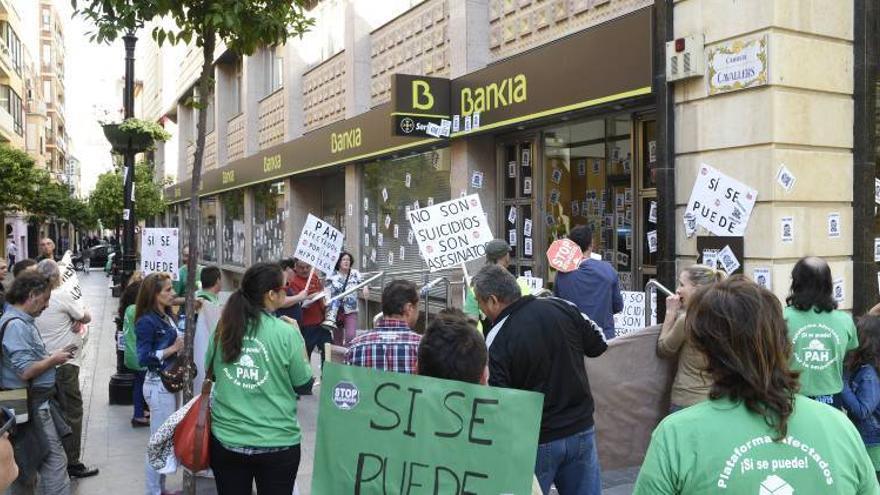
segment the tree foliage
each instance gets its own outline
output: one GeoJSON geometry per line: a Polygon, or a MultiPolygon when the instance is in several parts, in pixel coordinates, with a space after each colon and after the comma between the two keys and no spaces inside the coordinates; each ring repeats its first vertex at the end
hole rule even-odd
{"type": "Polygon", "coordinates": [[[0,143],[0,192],[0,214],[20,210],[28,209],[29,204],[37,191],[35,180],[37,176],[37,172],[33,158],[23,151],[13,148],[7,143],[0,143]]]}
{"type": "MultiPolygon", "coordinates": [[[[100,175],[97,181],[96,186],[89,198],[89,204],[96,218],[100,219],[105,228],[114,229],[123,225],[123,180],[121,168],[118,168],[100,175]]],[[[148,218],[162,213],[165,207],[161,189],[169,183],[165,182],[158,184],[153,180],[151,163],[145,162],[140,162],[135,165],[134,185],[135,189],[135,210],[136,218],[148,218]]]]}

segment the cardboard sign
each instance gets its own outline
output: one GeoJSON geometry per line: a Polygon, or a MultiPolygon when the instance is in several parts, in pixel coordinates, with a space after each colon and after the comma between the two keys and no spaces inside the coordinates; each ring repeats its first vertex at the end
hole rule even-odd
{"type": "Polygon", "coordinates": [[[743,236],[757,197],[757,191],[703,163],[698,173],[697,178],[691,193],[686,212],[695,215],[696,224],[702,226],[717,236],[743,236]]]}
{"type": "Polygon", "coordinates": [[[622,311],[614,315],[615,337],[625,335],[642,329],[646,327],[645,300],[646,295],[644,292],[636,291],[621,291],[624,305],[622,311]]]}
{"type": "Polygon", "coordinates": [[[341,232],[325,221],[309,213],[302,231],[293,256],[313,266],[318,270],[326,274],[332,274],[343,246],[344,236],[341,232]]]}
{"type": "Polygon", "coordinates": [[[540,394],[405,374],[384,372],[329,363],[324,367],[319,410],[312,493],[331,494],[431,493],[528,494],[531,490],[543,400],[540,394]]]}
{"type": "Polygon", "coordinates": [[[697,261],[702,264],[706,264],[715,268],[719,267],[725,270],[729,275],[738,274],[744,274],[744,268],[742,264],[744,258],[744,242],[742,237],[697,236],[697,251],[700,255],[697,261]]]}
{"type": "Polygon", "coordinates": [[[547,256],[550,266],[555,270],[566,273],[576,270],[583,259],[583,252],[575,242],[568,239],[560,239],[553,242],[547,252],[547,256]]]}
{"type": "Polygon", "coordinates": [[[142,228],[141,233],[141,254],[140,269],[145,276],[151,273],[158,272],[170,273],[172,280],[177,280],[179,268],[179,228],[142,228]]]}
{"type": "Polygon", "coordinates": [[[485,255],[485,244],[493,238],[478,195],[474,194],[423,208],[411,210],[407,216],[418,243],[421,254],[431,272],[458,265],[485,255]]]}

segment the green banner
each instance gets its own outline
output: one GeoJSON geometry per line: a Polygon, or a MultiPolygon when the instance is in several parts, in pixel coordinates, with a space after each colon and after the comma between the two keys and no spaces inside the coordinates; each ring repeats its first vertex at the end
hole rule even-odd
{"type": "Polygon", "coordinates": [[[323,369],[312,491],[315,495],[371,494],[490,495],[529,495],[531,491],[543,399],[541,394],[375,370],[329,363],[323,369]]]}

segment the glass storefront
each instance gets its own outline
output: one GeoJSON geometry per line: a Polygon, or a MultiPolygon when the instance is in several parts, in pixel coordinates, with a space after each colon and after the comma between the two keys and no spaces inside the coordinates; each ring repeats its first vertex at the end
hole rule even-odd
{"type": "Polygon", "coordinates": [[[220,195],[223,212],[222,251],[222,263],[228,265],[245,266],[245,234],[244,211],[244,189],[237,189],[220,195]]]}
{"type": "Polygon", "coordinates": [[[425,152],[404,158],[367,163],[362,168],[362,218],[358,219],[362,224],[361,254],[361,269],[365,271],[383,270],[396,271],[425,268],[416,241],[410,229],[406,214],[412,209],[423,207],[451,199],[450,186],[450,156],[447,148],[425,152]]]}
{"type": "Polygon", "coordinates": [[[200,209],[201,213],[200,229],[201,233],[201,256],[203,261],[208,262],[217,262],[217,234],[218,206],[216,197],[201,199],[200,209]]]}
{"type": "Polygon", "coordinates": [[[284,198],[286,186],[285,181],[279,181],[258,185],[253,188],[254,198],[253,226],[254,232],[254,261],[259,262],[272,262],[280,260],[283,252],[285,224],[287,217],[287,210],[284,205],[284,198]]]}

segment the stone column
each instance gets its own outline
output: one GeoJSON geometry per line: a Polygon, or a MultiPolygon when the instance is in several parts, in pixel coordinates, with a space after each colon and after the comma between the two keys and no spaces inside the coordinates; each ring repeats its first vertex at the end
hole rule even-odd
{"type": "Polygon", "coordinates": [[[215,135],[217,150],[217,168],[225,166],[228,161],[228,122],[235,114],[237,110],[237,106],[231,97],[234,74],[234,68],[223,64],[215,64],[215,81],[216,81],[214,98],[215,104],[215,135]]]}
{"type": "Polygon", "coordinates": [[[356,6],[352,0],[347,0],[345,7],[345,50],[343,54],[345,61],[345,92],[346,118],[350,118],[369,110],[370,104],[371,61],[370,54],[370,28],[366,20],[358,14],[356,6]]]}
{"type": "MultiPolygon", "coordinates": [[[[818,255],[828,260],[835,278],[843,278],[846,298],[840,307],[851,308],[852,294],[853,88],[853,0],[833,1],[833,9],[826,3],[799,2],[795,0],[726,2],[683,0],[675,3],[675,38],[703,32],[707,49],[732,42],[767,36],[769,79],[765,86],[709,96],[704,77],[676,83],[675,131],[677,219],[682,218],[700,163],[705,163],[758,190],[757,202],[745,231],[745,274],[751,276],[757,267],[771,269],[773,290],[781,299],[788,293],[792,266],[802,255],[818,255]],[[796,183],[789,193],[774,178],[783,164],[796,176],[796,183]],[[835,238],[828,237],[828,215],[840,213],[841,235],[835,238]],[[781,218],[794,218],[793,242],[782,242],[781,218]]],[[[686,238],[683,228],[678,228],[676,246],[679,268],[696,261],[696,237],[686,238]]],[[[698,235],[707,233],[699,228],[698,235]]]]}
{"type": "Polygon", "coordinates": [[[267,85],[267,60],[265,49],[260,49],[252,56],[244,56],[243,67],[243,79],[241,91],[243,95],[243,112],[245,116],[245,156],[249,156],[259,151],[259,101],[264,97],[267,85]]]}
{"type": "Polygon", "coordinates": [[[303,75],[306,69],[306,65],[299,52],[296,40],[290,40],[284,47],[284,77],[283,81],[286,101],[286,117],[287,121],[285,141],[290,141],[302,136],[304,129],[303,92],[302,81],[303,75]]]}
{"type": "Polygon", "coordinates": [[[449,0],[449,16],[450,68],[451,78],[456,78],[486,66],[489,61],[489,13],[488,0],[449,0]]]}

